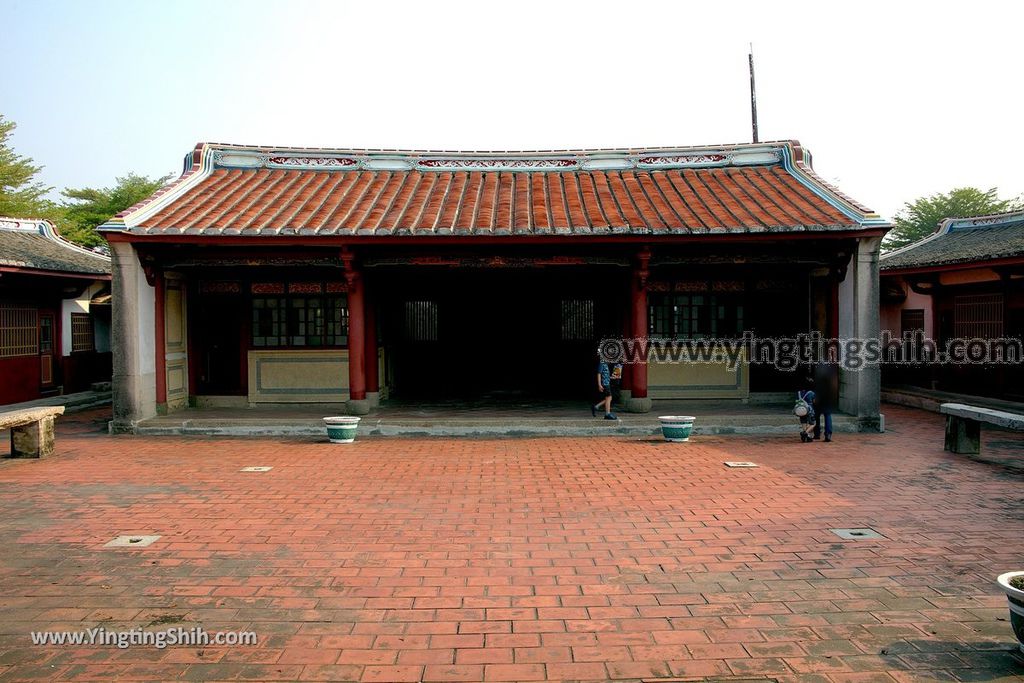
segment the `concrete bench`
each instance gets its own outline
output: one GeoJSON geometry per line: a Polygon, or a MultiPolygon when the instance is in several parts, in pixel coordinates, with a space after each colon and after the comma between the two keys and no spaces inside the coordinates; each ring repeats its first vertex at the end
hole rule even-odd
{"type": "Polygon", "coordinates": [[[37,457],[51,455],[54,450],[54,424],[56,416],[64,414],[65,406],[54,406],[26,409],[0,413],[0,430],[11,429],[11,455],[15,457],[37,457]]]}
{"type": "Polygon", "coordinates": [[[983,422],[1014,430],[1024,430],[1024,415],[955,403],[946,403],[940,405],[940,412],[946,416],[946,424],[944,449],[955,453],[970,454],[979,454],[981,445],[980,436],[980,427],[983,422]]]}

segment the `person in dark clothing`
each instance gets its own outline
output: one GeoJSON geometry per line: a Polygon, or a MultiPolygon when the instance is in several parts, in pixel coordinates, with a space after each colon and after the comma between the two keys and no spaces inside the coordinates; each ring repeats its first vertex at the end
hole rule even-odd
{"type": "MultiPolygon", "coordinates": [[[[612,397],[612,367],[603,358],[598,361],[596,374],[598,395],[601,399],[596,403],[591,406],[592,415],[596,417],[598,410],[603,408],[604,412],[604,419],[609,420],[615,420],[619,419],[611,412],[612,397]]],[[[621,365],[619,365],[619,372],[621,378],[621,365]]]]}
{"type": "Polygon", "coordinates": [[[839,376],[837,363],[827,361],[816,364],[815,369],[815,421],[813,433],[813,439],[817,440],[821,438],[822,432],[822,422],[824,422],[824,442],[831,442],[833,433],[832,414],[838,398],[839,376]]]}

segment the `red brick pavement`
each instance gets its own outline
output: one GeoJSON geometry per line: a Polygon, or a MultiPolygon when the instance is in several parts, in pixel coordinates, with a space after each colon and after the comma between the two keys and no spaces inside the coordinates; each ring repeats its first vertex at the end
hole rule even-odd
{"type": "MultiPolygon", "coordinates": [[[[0,679],[498,681],[762,677],[803,681],[983,680],[1024,678],[995,575],[1024,564],[1024,470],[943,453],[940,417],[888,406],[888,434],[841,435],[835,443],[800,444],[794,436],[761,438],[700,438],[683,445],[624,438],[505,440],[363,440],[349,446],[280,439],[112,438],[95,432],[104,415],[87,413],[62,419],[57,456],[39,461],[5,459],[0,465],[0,679]],[[257,631],[259,646],[235,648],[32,647],[29,631],[192,627],[257,631]],[[102,544],[119,534],[161,534],[148,549],[105,549],[102,544]],[[873,527],[886,539],[843,541],[829,532],[831,527],[873,527]],[[760,469],[725,469],[723,460],[756,460],[760,469]],[[248,465],[273,465],[269,473],[240,473],[248,465]]],[[[987,453],[1010,460],[1024,454],[1024,434],[987,432],[987,453]]]]}

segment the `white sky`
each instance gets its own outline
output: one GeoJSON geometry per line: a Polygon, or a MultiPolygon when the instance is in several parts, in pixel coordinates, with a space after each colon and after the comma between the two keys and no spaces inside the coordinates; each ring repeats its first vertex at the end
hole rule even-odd
{"type": "Polygon", "coordinates": [[[474,149],[520,149],[728,143],[750,141],[747,43],[754,42],[761,140],[796,138],[812,151],[816,171],[888,218],[910,199],[960,186],[999,187],[1002,197],[1024,193],[1022,114],[1024,2],[676,2],[363,2],[90,1],[0,0],[7,55],[0,85],[0,113],[20,124],[13,141],[17,151],[45,165],[43,180],[55,186],[110,185],[117,174],[179,172],[182,157],[200,140],[308,146],[474,149]]]}

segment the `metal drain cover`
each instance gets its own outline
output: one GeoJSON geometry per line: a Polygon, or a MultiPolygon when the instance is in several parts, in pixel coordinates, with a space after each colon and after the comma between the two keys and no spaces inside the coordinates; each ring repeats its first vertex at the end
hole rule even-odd
{"type": "Polygon", "coordinates": [[[844,539],[850,540],[873,539],[884,539],[885,537],[876,531],[870,528],[834,528],[829,531],[844,539]]]}
{"type": "Polygon", "coordinates": [[[747,461],[727,461],[723,463],[728,467],[733,468],[755,468],[759,466],[755,463],[747,461]]]}
{"type": "Polygon", "coordinates": [[[106,547],[146,547],[162,537],[159,535],[123,535],[115,538],[103,546],[106,547]]]}
{"type": "Polygon", "coordinates": [[[270,466],[247,466],[249,467],[244,467],[239,470],[241,472],[266,472],[271,470],[273,468],[270,466]]]}

